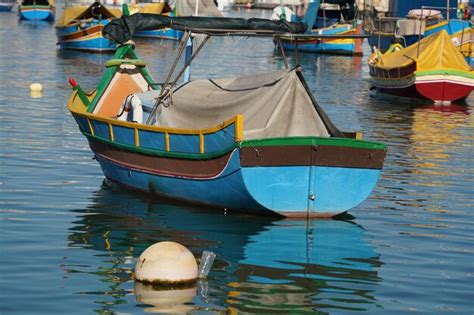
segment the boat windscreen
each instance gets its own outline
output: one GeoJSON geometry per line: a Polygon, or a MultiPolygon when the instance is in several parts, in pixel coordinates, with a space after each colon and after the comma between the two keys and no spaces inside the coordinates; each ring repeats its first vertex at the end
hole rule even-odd
{"type": "Polygon", "coordinates": [[[120,44],[124,43],[131,39],[132,35],[136,32],[144,30],[150,30],[166,28],[171,28],[184,31],[188,30],[196,33],[221,34],[224,32],[238,31],[243,32],[255,32],[283,34],[288,33],[296,34],[305,32],[307,27],[304,23],[294,23],[283,21],[275,21],[266,19],[254,18],[247,19],[241,18],[207,17],[170,17],[161,15],[137,13],[129,16],[123,16],[120,18],[112,20],[109,24],[105,26],[103,33],[105,37],[114,41],[120,44]]]}

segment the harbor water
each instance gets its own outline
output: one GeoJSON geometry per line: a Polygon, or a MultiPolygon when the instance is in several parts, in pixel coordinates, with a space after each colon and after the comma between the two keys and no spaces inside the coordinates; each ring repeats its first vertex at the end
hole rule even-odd
{"type": "MultiPolygon", "coordinates": [[[[66,106],[71,89],[67,82],[73,76],[86,91],[97,86],[110,55],[58,51],[53,24],[37,22],[19,22],[15,12],[0,14],[0,314],[51,314],[234,313],[361,314],[474,314],[474,186],[473,95],[463,104],[441,106],[375,94],[370,88],[366,45],[364,57],[300,54],[298,59],[289,52],[290,66],[302,65],[306,79],[317,100],[338,127],[345,131],[362,131],[365,139],[385,142],[388,146],[387,159],[380,179],[371,197],[357,207],[343,220],[283,220],[190,206],[140,195],[106,184],[100,168],[66,106]],[[205,250],[217,253],[214,265],[207,279],[192,287],[157,290],[134,282],[133,275],[136,259],[145,248],[158,241],[174,241],[188,247],[197,258],[205,250]],[[28,86],[36,81],[44,86],[43,97],[31,97],[28,86]]],[[[285,65],[270,39],[229,38],[212,38],[192,68],[192,78],[220,77],[280,69],[285,65]]],[[[178,46],[170,41],[135,39],[138,55],[147,62],[156,81],[161,82],[178,46]]],[[[260,16],[269,12],[242,11],[229,13],[235,16],[260,16]]]]}

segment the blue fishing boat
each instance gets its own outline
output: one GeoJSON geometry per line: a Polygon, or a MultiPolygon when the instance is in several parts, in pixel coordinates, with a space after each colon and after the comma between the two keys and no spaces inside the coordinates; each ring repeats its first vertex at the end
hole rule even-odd
{"type": "MultiPolygon", "coordinates": [[[[167,2],[161,2],[157,3],[147,3],[131,5],[129,9],[130,14],[140,13],[153,14],[160,14],[172,17],[174,16],[174,14],[167,2]]],[[[155,38],[159,39],[180,40],[183,34],[183,33],[177,30],[170,28],[165,29],[147,30],[143,30],[135,33],[134,36],[136,37],[155,38]]]]}
{"type": "Polygon", "coordinates": [[[473,45],[473,30],[470,21],[459,19],[456,18],[455,12],[457,5],[457,0],[419,0],[421,1],[395,0],[390,1],[386,0],[381,2],[378,6],[373,6],[359,7],[359,10],[364,12],[364,29],[366,33],[373,34],[368,39],[370,45],[382,52],[386,52],[392,44],[396,43],[406,47],[411,45],[423,38],[444,30],[451,36],[453,42],[465,56],[467,62],[472,66],[474,54],[473,45]]]}
{"type": "MultiPolygon", "coordinates": [[[[222,15],[212,0],[181,0],[176,2],[175,1],[173,11],[167,3],[168,2],[152,3],[145,3],[141,5],[135,5],[130,8],[130,14],[139,13],[161,14],[170,17],[183,16],[181,17],[197,15],[195,16],[218,17],[222,17],[222,15]]],[[[172,28],[163,28],[165,29],[143,30],[134,33],[134,37],[143,37],[173,40],[179,40],[183,37],[183,32],[172,28]]]]}
{"type": "Polygon", "coordinates": [[[93,52],[113,52],[117,45],[103,36],[102,31],[105,25],[107,25],[112,18],[116,18],[122,15],[121,10],[114,8],[108,8],[99,2],[95,2],[88,6],[75,4],[67,6],[55,25],[58,41],[57,43],[60,49],[66,49],[93,52]]]}
{"type": "Polygon", "coordinates": [[[46,21],[53,21],[55,16],[55,4],[54,0],[24,0],[19,4],[18,12],[20,20],[46,21]]]}
{"type": "Polygon", "coordinates": [[[0,1],[0,12],[7,12],[11,11],[15,2],[16,1],[8,0],[4,0],[0,1]]]}
{"type": "MultiPolygon", "coordinates": [[[[352,35],[361,34],[361,29],[355,19],[352,23],[344,22],[341,13],[340,4],[322,3],[318,0],[309,3],[306,14],[301,21],[309,26],[306,32],[307,37],[303,38],[294,38],[290,36],[280,38],[284,49],[289,50],[297,50],[305,52],[341,54],[358,55],[362,55],[362,38],[323,38],[317,36],[334,36],[341,35],[350,37],[352,35]],[[326,12],[329,4],[332,11],[338,11],[340,16],[336,19],[336,14],[331,13],[331,15],[321,14],[321,12],[326,12]],[[333,10],[337,7],[337,10],[333,10]]],[[[290,20],[298,19],[293,15],[290,20]]],[[[354,20],[354,14],[350,15],[354,20]]]]}
{"type": "Polygon", "coordinates": [[[191,62],[212,35],[247,36],[251,33],[260,36],[277,36],[305,31],[306,27],[303,23],[290,23],[260,19],[192,18],[171,18],[158,15],[135,14],[114,20],[104,28],[105,35],[121,44],[112,60],[106,63],[107,70],[96,90],[86,95],[74,80],[70,82],[74,89],[68,103],[68,107],[86,138],[105,175],[109,180],[132,189],[162,196],[231,210],[305,217],[332,217],[355,207],[369,196],[375,186],[383,165],[386,149],[385,144],[358,139],[357,133],[342,133],[330,120],[311,94],[300,69],[296,68],[232,78],[189,81],[177,87],[177,82],[191,62]],[[181,56],[192,31],[204,33],[205,37],[172,82],[174,66],[162,84],[157,84],[148,73],[145,62],[137,58],[132,45],[126,41],[142,27],[172,27],[186,32],[174,64],[181,56]]]}

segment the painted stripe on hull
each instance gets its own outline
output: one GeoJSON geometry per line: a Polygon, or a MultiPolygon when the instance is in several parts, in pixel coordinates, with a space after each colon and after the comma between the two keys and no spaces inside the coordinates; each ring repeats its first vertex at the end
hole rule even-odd
{"type": "Polygon", "coordinates": [[[357,168],[382,169],[385,156],[385,150],[379,149],[369,149],[338,146],[313,145],[313,146],[283,146],[247,147],[241,148],[241,166],[310,166],[317,166],[344,167],[357,168]]]}
{"type": "Polygon", "coordinates": [[[154,175],[171,176],[194,179],[209,179],[214,178],[220,175],[228,164],[233,151],[219,157],[211,159],[196,160],[173,158],[169,158],[142,154],[125,150],[96,141],[89,139],[90,146],[93,152],[100,157],[123,167],[149,173],[154,175]]]}
{"type": "MultiPolygon", "coordinates": [[[[127,168],[120,166],[98,157],[98,159],[105,176],[111,180],[121,185],[145,192],[173,199],[182,200],[193,203],[207,205],[216,208],[224,208],[250,211],[269,212],[255,201],[247,192],[242,180],[240,169],[220,177],[203,181],[198,181],[190,179],[155,175],[135,170],[131,170],[127,168]]],[[[238,153],[232,163],[238,162],[238,153]]]]}

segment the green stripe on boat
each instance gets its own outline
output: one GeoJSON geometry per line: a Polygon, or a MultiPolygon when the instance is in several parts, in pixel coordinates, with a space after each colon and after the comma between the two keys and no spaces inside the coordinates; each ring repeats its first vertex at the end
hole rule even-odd
{"type": "Polygon", "coordinates": [[[360,148],[369,149],[386,149],[386,145],[382,143],[360,140],[344,138],[329,138],[307,137],[289,137],[285,138],[262,139],[248,140],[244,140],[241,145],[242,147],[263,146],[284,146],[307,145],[341,146],[348,147],[360,148]]]}
{"type": "Polygon", "coordinates": [[[464,77],[472,79],[474,79],[474,72],[472,71],[465,71],[453,69],[435,69],[437,70],[432,70],[416,71],[416,75],[418,76],[431,75],[452,75],[464,77]]]}

